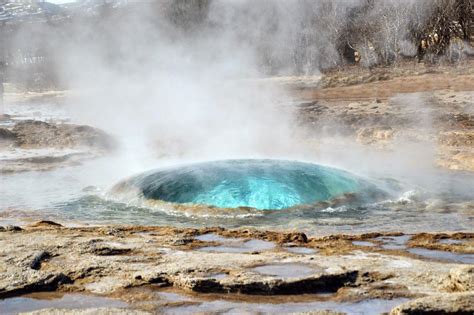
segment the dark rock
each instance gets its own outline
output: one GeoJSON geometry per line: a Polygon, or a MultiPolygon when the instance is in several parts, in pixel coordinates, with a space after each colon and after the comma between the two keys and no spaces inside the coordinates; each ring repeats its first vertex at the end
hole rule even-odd
{"type": "Polygon", "coordinates": [[[51,257],[50,253],[45,251],[41,251],[32,258],[34,259],[30,262],[29,266],[31,269],[38,270],[41,268],[41,265],[43,261],[51,257]]]}
{"type": "Polygon", "coordinates": [[[91,248],[90,253],[101,256],[105,256],[120,255],[130,253],[132,250],[129,248],[117,248],[106,246],[95,246],[91,248]]]}
{"type": "Polygon", "coordinates": [[[47,274],[43,277],[36,281],[16,288],[12,290],[2,290],[0,287],[0,298],[4,298],[16,296],[32,292],[47,291],[53,291],[57,289],[60,285],[65,284],[69,284],[73,282],[69,277],[62,273],[56,274],[47,274]]]}
{"type": "Polygon", "coordinates": [[[301,233],[291,233],[289,236],[289,241],[292,242],[300,242],[307,243],[308,239],[306,235],[307,234],[301,233]]]}
{"type": "Polygon", "coordinates": [[[270,281],[247,282],[241,283],[222,284],[215,279],[195,279],[185,284],[188,288],[196,292],[209,293],[233,293],[257,295],[287,295],[311,293],[333,293],[343,287],[351,285],[356,282],[358,273],[357,271],[350,271],[340,274],[331,274],[294,280],[292,281],[277,279],[270,281]]]}
{"type": "Polygon", "coordinates": [[[22,231],[22,228],[18,226],[10,225],[5,226],[5,231],[14,232],[22,231]]]}
{"type": "Polygon", "coordinates": [[[0,128],[0,141],[4,140],[8,140],[12,141],[16,140],[16,135],[11,131],[5,128],[0,128]]]}

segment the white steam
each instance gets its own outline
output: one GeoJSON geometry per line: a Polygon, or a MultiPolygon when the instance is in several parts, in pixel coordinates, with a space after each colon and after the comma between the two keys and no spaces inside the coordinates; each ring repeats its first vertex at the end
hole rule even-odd
{"type": "MultiPolygon", "coordinates": [[[[389,59],[399,54],[412,56],[417,48],[406,38],[410,31],[419,27],[432,12],[432,1],[396,0],[373,1],[361,0],[336,1],[204,0],[181,1],[163,0],[127,9],[101,13],[103,18],[78,17],[62,30],[46,27],[50,38],[46,38],[41,48],[51,53],[63,84],[77,92],[70,108],[75,121],[100,127],[116,136],[121,145],[121,153],[129,158],[130,163],[140,165],[141,161],[150,158],[167,158],[181,160],[197,160],[244,157],[313,158],[314,153],[296,124],[290,106],[291,98],[281,86],[259,83],[257,79],[265,75],[318,74],[321,69],[326,69],[343,63],[343,47],[349,46],[360,51],[363,56],[362,61],[369,66],[380,58],[389,59]],[[383,52],[380,56],[372,57],[374,47],[383,52]]],[[[29,37],[19,36],[19,41],[29,37]]]]}

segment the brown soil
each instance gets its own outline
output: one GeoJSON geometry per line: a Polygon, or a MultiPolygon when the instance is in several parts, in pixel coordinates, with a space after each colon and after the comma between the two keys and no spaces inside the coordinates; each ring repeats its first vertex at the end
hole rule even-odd
{"type": "Polygon", "coordinates": [[[323,88],[324,89],[314,88],[306,88],[295,91],[297,98],[304,100],[358,100],[381,99],[386,99],[401,93],[409,93],[433,91],[447,89],[455,91],[474,91],[474,75],[461,75],[449,73],[443,73],[441,74],[425,74],[417,76],[401,77],[397,77],[392,79],[346,86],[323,88]]]}

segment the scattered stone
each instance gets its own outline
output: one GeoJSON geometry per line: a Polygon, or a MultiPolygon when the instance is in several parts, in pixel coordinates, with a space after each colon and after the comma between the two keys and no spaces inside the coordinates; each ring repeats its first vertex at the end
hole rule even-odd
{"type": "Polygon", "coordinates": [[[38,270],[41,268],[41,262],[51,257],[50,253],[45,251],[42,251],[40,252],[34,256],[29,266],[31,269],[38,270]]]}

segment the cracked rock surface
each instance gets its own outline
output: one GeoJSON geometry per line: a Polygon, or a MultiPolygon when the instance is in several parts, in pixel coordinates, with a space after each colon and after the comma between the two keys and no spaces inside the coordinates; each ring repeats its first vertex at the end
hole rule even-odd
{"type": "MultiPolygon", "coordinates": [[[[221,228],[185,229],[160,227],[118,226],[86,227],[68,228],[46,221],[19,229],[3,230],[0,234],[0,297],[5,298],[41,291],[52,291],[110,296],[131,301],[132,310],[157,312],[157,308],[144,307],[144,297],[130,294],[135,289],[152,287],[156,290],[178,290],[195,294],[217,294],[221,296],[270,296],[291,296],[303,294],[329,294],[335,302],[362,301],[373,299],[413,299],[393,310],[392,314],[412,314],[431,305],[431,299],[437,300],[436,310],[459,311],[470,311],[473,285],[472,265],[413,255],[406,249],[427,247],[443,238],[462,239],[462,244],[444,242],[442,248],[447,251],[472,255],[474,235],[468,233],[420,234],[407,237],[406,248],[388,250],[379,245],[381,239],[395,236],[378,233],[355,235],[335,235],[308,239],[304,234],[247,230],[225,230],[221,228]],[[254,251],[205,251],[200,249],[219,246],[233,246],[253,239],[273,243],[274,246],[256,247],[254,251]],[[312,249],[313,251],[288,251],[294,247],[312,249]],[[375,246],[364,246],[371,243],[375,246]]],[[[76,314],[89,314],[84,310],[76,314]]],[[[109,311],[100,310],[104,315],[109,311]]]]}

